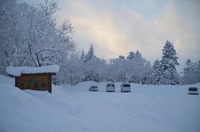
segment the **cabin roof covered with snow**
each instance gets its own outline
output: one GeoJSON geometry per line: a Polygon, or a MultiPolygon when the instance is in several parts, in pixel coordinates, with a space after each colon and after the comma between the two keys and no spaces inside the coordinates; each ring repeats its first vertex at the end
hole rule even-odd
{"type": "Polygon", "coordinates": [[[59,71],[59,66],[57,65],[51,65],[51,66],[35,67],[7,67],[6,70],[7,73],[14,76],[21,76],[21,74],[31,74],[46,73],[55,73],[59,71]]]}

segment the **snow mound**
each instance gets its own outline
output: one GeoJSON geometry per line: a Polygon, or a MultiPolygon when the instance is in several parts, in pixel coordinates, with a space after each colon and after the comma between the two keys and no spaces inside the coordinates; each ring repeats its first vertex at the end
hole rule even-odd
{"type": "Polygon", "coordinates": [[[79,105],[73,101],[70,97],[63,93],[62,89],[59,87],[52,87],[56,90],[51,94],[45,91],[41,91],[25,90],[23,91],[9,84],[3,84],[5,83],[0,83],[1,87],[0,88],[0,125],[0,131],[2,132],[6,131],[29,132],[40,132],[45,131],[52,132],[66,130],[74,123],[77,115],[78,117],[81,109],[79,105]]]}

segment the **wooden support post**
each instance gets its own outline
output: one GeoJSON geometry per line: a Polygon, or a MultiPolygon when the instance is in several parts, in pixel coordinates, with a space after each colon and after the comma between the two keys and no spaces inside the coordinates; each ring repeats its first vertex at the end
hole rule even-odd
{"type": "Polygon", "coordinates": [[[51,79],[51,75],[52,74],[48,75],[48,92],[51,93],[52,93],[52,88],[51,79]]]}

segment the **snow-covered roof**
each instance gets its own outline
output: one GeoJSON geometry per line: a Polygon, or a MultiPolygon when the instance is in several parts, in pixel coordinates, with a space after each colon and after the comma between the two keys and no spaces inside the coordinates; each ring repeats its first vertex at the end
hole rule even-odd
{"type": "Polygon", "coordinates": [[[51,66],[35,67],[7,67],[6,70],[7,73],[14,76],[21,76],[21,74],[30,74],[45,73],[55,73],[59,71],[59,66],[57,65],[51,65],[51,66]]]}

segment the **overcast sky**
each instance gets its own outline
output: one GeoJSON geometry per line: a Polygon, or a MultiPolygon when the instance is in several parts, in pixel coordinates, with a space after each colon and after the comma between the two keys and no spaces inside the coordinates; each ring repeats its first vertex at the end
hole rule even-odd
{"type": "MultiPolygon", "coordinates": [[[[190,58],[193,62],[197,62],[200,58],[200,0],[57,0],[59,9],[55,15],[58,23],[62,22],[65,19],[69,19],[74,27],[75,32],[73,38],[77,45],[77,49],[81,51],[82,49],[87,52],[91,43],[93,43],[96,56],[102,58],[109,60],[111,58],[116,58],[120,55],[127,56],[130,51],[140,51],[144,58],[151,61],[152,64],[154,60],[162,58],[162,48],[168,39],[174,46],[177,53],[179,63],[184,66],[187,59],[190,58]]],[[[41,4],[42,0],[33,1],[29,0],[24,0],[32,4],[37,2],[41,4]]]]}

